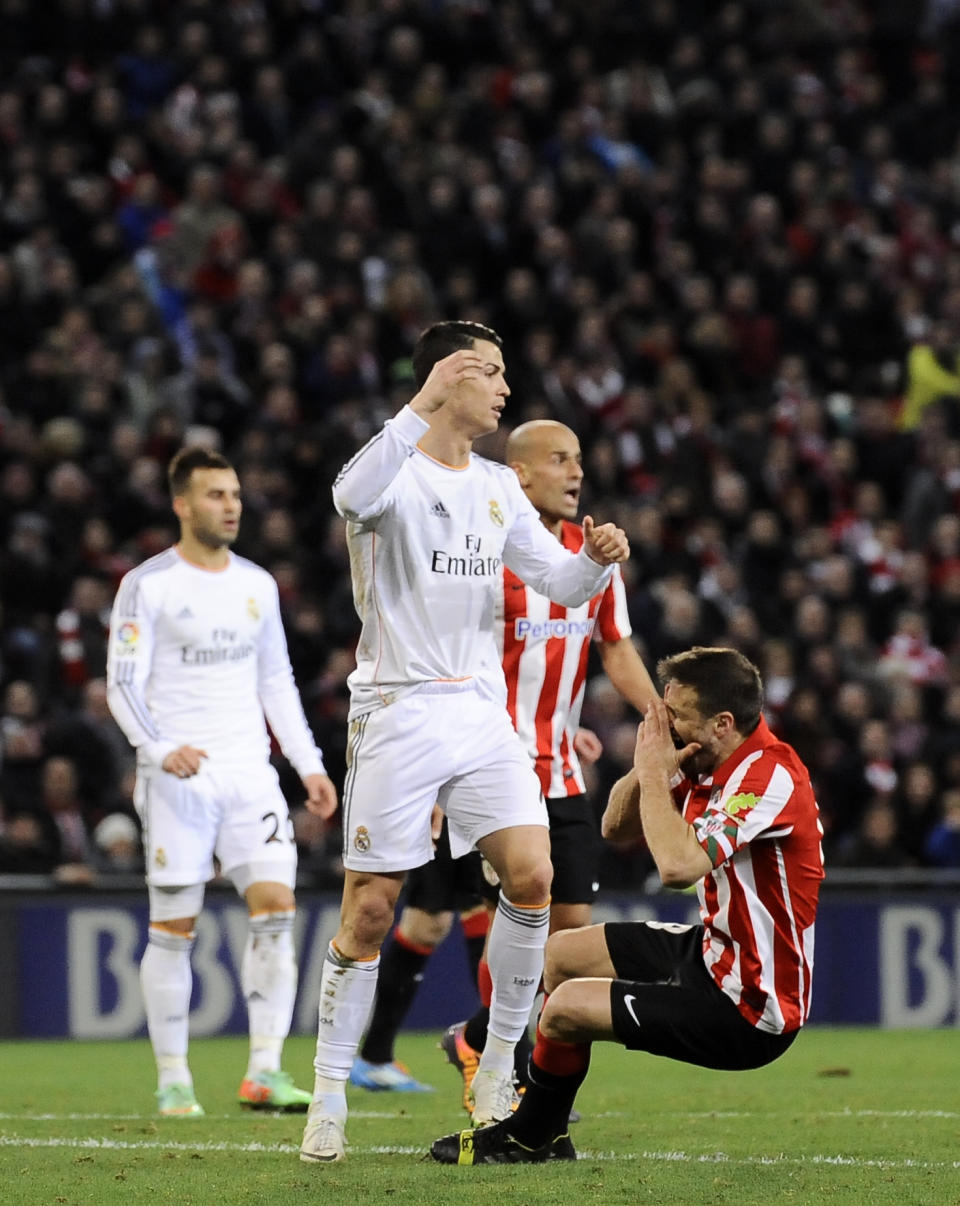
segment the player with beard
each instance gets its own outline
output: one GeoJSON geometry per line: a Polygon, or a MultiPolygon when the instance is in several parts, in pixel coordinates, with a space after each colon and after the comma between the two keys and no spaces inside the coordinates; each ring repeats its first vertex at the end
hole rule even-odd
{"type": "Polygon", "coordinates": [[[651,703],[639,728],[633,770],[614,785],[603,819],[603,834],[613,839],[645,838],[665,885],[679,889],[697,884],[701,920],[699,925],[664,925],[654,922],[612,923],[556,933],[548,943],[544,979],[549,996],[541,1016],[525,1094],[514,1116],[492,1126],[445,1136],[434,1143],[430,1153],[441,1163],[488,1164],[576,1158],[568,1132],[569,1113],[588,1068],[591,1043],[603,1040],[704,1067],[731,1070],[757,1068],[779,1057],[792,1043],[809,1014],[815,913],[823,867],[819,815],[808,772],[792,748],[772,735],[762,716],[762,684],[756,667],[734,649],[695,647],[658,663],[664,698],[651,703]]]}
{"type": "Polygon", "coordinates": [[[197,447],[180,450],[167,470],[175,512],[180,524],[180,541],[124,575],[112,608],[108,659],[108,705],[138,755],[135,803],[143,825],[150,924],[140,975],[150,1037],[157,1064],[159,1114],[192,1118],[202,1115],[187,1059],[192,950],[206,882],[214,875],[214,857],[247,905],[250,920],[240,976],[251,1028],[249,1063],[237,1097],[244,1107],[305,1112],[311,1098],[280,1067],[282,1047],[291,1023],[297,980],[293,940],[296,852],[287,805],[270,758],[269,726],[305,786],[307,808],[326,818],[336,810],[337,796],[305,719],[288,656],[276,583],[268,572],[230,551],[238,535],[242,506],[240,483],[232,466],[221,454],[197,447]]]}

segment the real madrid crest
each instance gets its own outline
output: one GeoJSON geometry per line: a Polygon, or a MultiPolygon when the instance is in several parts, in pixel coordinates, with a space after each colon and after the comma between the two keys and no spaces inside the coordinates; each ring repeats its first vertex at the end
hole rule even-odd
{"type": "Polygon", "coordinates": [[[155,853],[154,860],[156,865],[162,868],[166,866],[167,862],[167,857],[164,848],[158,847],[155,853]]]}
{"type": "Polygon", "coordinates": [[[256,621],[260,618],[259,609],[255,598],[249,597],[246,603],[247,613],[250,618],[256,621]]]}
{"type": "Polygon", "coordinates": [[[498,887],[500,884],[500,878],[493,866],[489,863],[487,859],[481,856],[481,868],[484,880],[490,887],[498,887]]]}
{"type": "Polygon", "coordinates": [[[354,849],[359,853],[365,853],[369,851],[371,846],[371,839],[367,828],[363,826],[358,826],[355,832],[353,840],[354,849]]]}
{"type": "Polygon", "coordinates": [[[499,527],[504,527],[504,518],[497,500],[491,499],[489,502],[489,514],[491,521],[499,527]]]}

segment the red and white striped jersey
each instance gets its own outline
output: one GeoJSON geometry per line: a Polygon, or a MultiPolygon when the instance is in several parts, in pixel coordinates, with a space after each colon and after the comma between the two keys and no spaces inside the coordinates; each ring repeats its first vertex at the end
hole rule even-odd
{"type": "Polygon", "coordinates": [[[820,882],[824,874],[819,812],[807,770],[792,747],[776,738],[762,719],[757,729],[714,773],[697,784],[681,780],[673,795],[715,868],[698,883],[701,919],[705,927],[704,961],[718,986],[732,999],[744,1017],[759,1029],[773,1034],[795,1030],[807,1020],[810,1004],[814,946],[814,923],[820,882]]]}
{"type": "MultiPolygon", "coordinates": [[[[535,766],[545,797],[556,798],[581,794],[585,791],[584,777],[573,744],[581,713],[591,637],[614,642],[631,634],[622,575],[617,565],[605,589],[577,608],[556,604],[526,585],[508,569],[504,569],[502,594],[497,611],[497,630],[501,644],[500,653],[507,686],[507,705],[512,721],[535,766]]],[[[580,525],[564,521],[560,543],[575,553],[583,546],[583,534],[580,525]]]]}

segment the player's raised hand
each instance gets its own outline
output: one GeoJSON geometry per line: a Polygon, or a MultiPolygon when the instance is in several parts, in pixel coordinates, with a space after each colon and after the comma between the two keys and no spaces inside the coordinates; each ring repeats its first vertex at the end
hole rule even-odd
{"type": "Polygon", "coordinates": [[[484,366],[483,358],[475,351],[468,349],[459,349],[434,364],[423,386],[410,402],[410,406],[421,418],[426,418],[440,408],[450,395],[467,380],[482,378],[484,366]]]}
{"type": "Polygon", "coordinates": [[[612,523],[595,526],[591,516],[585,516],[582,525],[584,536],[584,547],[588,556],[600,565],[606,565],[627,561],[630,553],[628,540],[624,531],[612,523]]]}
{"type": "Polygon", "coordinates": [[[338,804],[336,787],[326,774],[307,774],[302,780],[307,793],[306,806],[310,812],[324,819],[329,819],[336,811],[338,804]]]}

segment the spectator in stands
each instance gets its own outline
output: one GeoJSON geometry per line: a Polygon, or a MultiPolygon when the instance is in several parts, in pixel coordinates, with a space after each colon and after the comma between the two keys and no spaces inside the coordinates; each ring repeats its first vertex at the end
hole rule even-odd
{"type": "Polygon", "coordinates": [[[14,811],[20,808],[35,809],[39,807],[42,762],[44,750],[45,725],[41,717],[40,699],[33,683],[21,680],[15,680],[8,683],[3,695],[2,717],[0,715],[0,790],[8,806],[14,811]]]}
{"type": "Polygon", "coordinates": [[[897,841],[900,848],[913,862],[920,864],[924,861],[926,838],[940,818],[941,791],[935,768],[925,761],[912,761],[904,767],[895,792],[891,798],[897,820],[897,841]]]}
{"type": "Polygon", "coordinates": [[[53,820],[34,810],[26,809],[15,809],[6,814],[0,833],[0,874],[17,874],[47,875],[55,871],[61,862],[59,837],[53,820]]]}
{"type": "Polygon", "coordinates": [[[898,841],[897,820],[895,811],[885,795],[878,795],[866,806],[857,830],[835,847],[833,856],[838,865],[885,869],[909,866],[911,861],[898,841]]]}
{"type": "Polygon", "coordinates": [[[95,850],[93,862],[98,873],[131,873],[143,869],[143,860],[139,826],[133,818],[124,813],[110,813],[99,822],[92,833],[95,850]]]}
{"type": "Polygon", "coordinates": [[[924,845],[925,861],[932,866],[955,868],[960,868],[960,791],[953,789],[944,793],[941,804],[941,817],[928,831],[924,845]]]}
{"type": "Polygon", "coordinates": [[[53,819],[59,832],[61,865],[71,864],[81,867],[91,867],[93,851],[88,820],[88,807],[79,794],[79,783],[75,763],[67,757],[55,755],[45,759],[42,767],[40,796],[38,802],[41,809],[53,819]]]}

